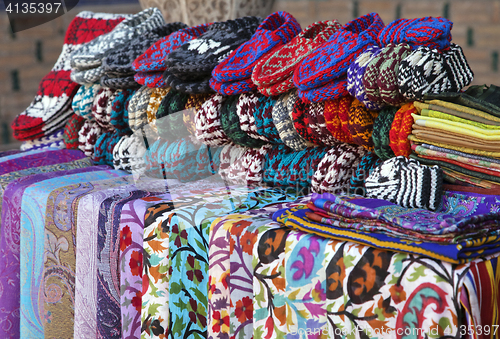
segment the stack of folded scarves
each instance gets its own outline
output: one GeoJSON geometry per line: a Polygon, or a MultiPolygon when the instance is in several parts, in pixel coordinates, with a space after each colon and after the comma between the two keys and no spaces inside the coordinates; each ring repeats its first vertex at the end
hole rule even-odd
{"type": "Polygon", "coordinates": [[[453,263],[461,263],[496,252],[500,241],[500,222],[496,196],[456,191],[445,191],[440,209],[434,212],[425,209],[405,208],[384,200],[365,198],[358,196],[345,196],[326,193],[313,195],[311,200],[308,204],[278,211],[273,215],[273,219],[292,228],[340,240],[347,240],[389,250],[395,250],[424,255],[453,263]]]}
{"type": "Polygon", "coordinates": [[[453,183],[476,186],[487,188],[500,188],[500,153],[498,149],[500,142],[500,115],[497,108],[478,99],[483,93],[499,91],[495,85],[488,88],[472,86],[462,94],[447,94],[427,96],[425,102],[414,102],[419,114],[412,114],[414,122],[411,134],[409,138],[412,143],[412,157],[425,164],[438,165],[443,169],[446,181],[453,183]]]}

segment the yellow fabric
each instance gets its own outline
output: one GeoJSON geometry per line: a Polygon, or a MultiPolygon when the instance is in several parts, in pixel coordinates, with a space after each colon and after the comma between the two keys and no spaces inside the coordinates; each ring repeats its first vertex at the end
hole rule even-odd
{"type": "Polygon", "coordinates": [[[445,120],[450,122],[454,122],[464,124],[470,126],[475,127],[481,130],[485,130],[485,134],[488,134],[488,131],[494,131],[500,133],[500,125],[492,125],[479,122],[466,119],[449,114],[442,112],[434,110],[428,109],[424,109],[419,113],[423,116],[445,120]]]}
{"type": "MultiPolygon", "coordinates": [[[[462,135],[482,140],[489,141],[500,141],[500,130],[489,130],[466,124],[454,121],[446,120],[438,118],[420,115],[412,114],[416,125],[440,130],[449,132],[458,135],[462,135]]],[[[425,109],[421,112],[424,113],[425,109]]]]}
{"type": "Polygon", "coordinates": [[[421,143],[430,144],[441,147],[459,151],[471,154],[475,154],[480,155],[497,158],[500,158],[500,152],[492,151],[485,151],[463,146],[457,146],[443,142],[429,140],[425,138],[420,138],[412,134],[408,136],[408,139],[414,142],[421,143]]]}
{"type": "Polygon", "coordinates": [[[500,118],[492,115],[488,113],[472,108],[440,100],[428,100],[430,101],[425,101],[425,103],[444,107],[448,108],[469,114],[476,116],[481,117],[485,119],[497,122],[500,122],[500,118]]]}

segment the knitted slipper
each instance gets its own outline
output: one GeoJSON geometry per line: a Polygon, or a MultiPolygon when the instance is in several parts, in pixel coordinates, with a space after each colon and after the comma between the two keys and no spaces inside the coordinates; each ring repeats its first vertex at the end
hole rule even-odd
{"type": "Polygon", "coordinates": [[[316,134],[322,145],[334,146],[339,142],[332,134],[327,127],[325,116],[325,112],[326,102],[318,103],[312,104],[308,112],[307,113],[309,117],[310,125],[312,131],[316,134]]]}
{"type": "Polygon", "coordinates": [[[197,113],[195,118],[196,130],[196,138],[207,145],[214,146],[224,145],[230,143],[230,140],[223,130],[221,126],[220,110],[226,98],[219,94],[214,94],[210,99],[205,102],[197,113]]]}
{"type": "Polygon", "coordinates": [[[200,109],[203,103],[211,97],[207,94],[201,94],[199,95],[190,95],[186,103],[184,112],[183,117],[183,121],[189,133],[193,136],[195,136],[195,132],[196,128],[195,121],[196,112],[200,109]]]}
{"type": "Polygon", "coordinates": [[[170,88],[154,88],[151,94],[148,105],[146,111],[148,124],[150,125],[153,130],[157,131],[156,124],[156,115],[159,107],[164,97],[170,92],[170,88]]]}
{"type": "Polygon", "coordinates": [[[65,126],[64,131],[64,143],[67,149],[77,149],[79,144],[78,141],[78,132],[83,126],[85,119],[78,115],[74,114],[70,118],[65,126]]]}
{"type": "Polygon", "coordinates": [[[256,128],[254,113],[255,109],[256,109],[259,98],[262,95],[255,93],[245,93],[240,95],[237,105],[237,114],[239,118],[241,130],[245,132],[250,137],[257,140],[267,141],[266,139],[258,134],[256,128]]]}
{"type": "Polygon", "coordinates": [[[308,133],[307,126],[308,124],[306,120],[307,118],[306,113],[310,105],[299,98],[298,97],[294,104],[292,112],[293,125],[298,134],[305,140],[317,146],[320,142],[315,136],[308,133]]]}
{"type": "Polygon", "coordinates": [[[267,153],[268,153],[272,146],[267,144],[255,149],[247,149],[241,158],[242,166],[245,170],[245,186],[257,186],[262,184],[263,180],[264,169],[265,163],[265,157],[267,153]]]}
{"type": "Polygon", "coordinates": [[[121,21],[126,17],[123,15],[115,15],[100,13],[94,13],[86,11],[78,14],[71,22],[66,32],[63,48],[60,56],[50,72],[40,82],[37,93],[34,99],[27,109],[17,116],[12,123],[13,134],[16,139],[21,140],[26,139],[27,134],[43,134],[43,127],[47,124],[60,112],[66,110],[71,103],[72,99],[78,88],[77,84],[71,81],[69,59],[70,54],[77,49],[83,44],[102,34],[109,32],[121,21]],[[31,131],[25,134],[26,129],[31,131]]]}
{"type": "Polygon", "coordinates": [[[59,129],[53,133],[49,134],[40,138],[29,140],[21,144],[20,148],[22,151],[35,150],[50,148],[58,149],[62,149],[66,148],[64,141],[64,129],[59,129]]]}
{"type": "MultiPolygon", "coordinates": [[[[293,80],[292,76],[294,71],[302,60],[314,50],[330,38],[336,31],[342,27],[338,21],[334,20],[330,21],[321,21],[311,24],[288,43],[262,58],[260,60],[252,71],[252,80],[259,88],[266,87],[279,83],[286,82],[293,86],[293,80]]],[[[275,94],[282,94],[275,90],[275,94]]]]}
{"type": "Polygon", "coordinates": [[[249,40],[261,23],[263,19],[256,17],[249,16],[212,24],[201,36],[186,43],[170,53],[166,58],[165,62],[169,73],[199,76],[204,75],[210,76],[213,69],[232,52],[242,44],[249,40]]]}
{"type": "Polygon", "coordinates": [[[237,112],[237,108],[239,99],[239,95],[228,97],[228,99],[223,103],[221,110],[221,126],[225,133],[233,143],[244,147],[257,148],[261,147],[264,143],[264,141],[255,139],[249,137],[248,134],[241,130],[240,121],[237,112]]]}
{"type": "Polygon", "coordinates": [[[159,135],[162,139],[172,140],[189,137],[189,133],[183,122],[184,115],[182,111],[183,111],[189,97],[187,94],[173,90],[170,90],[163,99],[156,113],[156,123],[159,135]]]}
{"type": "Polygon", "coordinates": [[[164,71],[166,68],[166,64],[165,59],[167,55],[185,43],[198,37],[208,29],[209,24],[195,26],[182,29],[158,40],[141,55],[137,58],[136,58],[132,64],[132,68],[137,72],[145,72],[164,71]]]}
{"type": "Polygon", "coordinates": [[[141,86],[135,80],[134,75],[118,77],[113,77],[107,74],[104,74],[100,79],[100,83],[102,86],[114,89],[131,89],[138,88],[141,86]]]}
{"type": "Polygon", "coordinates": [[[411,52],[411,47],[406,44],[400,44],[395,46],[394,50],[392,52],[385,55],[385,60],[380,67],[379,75],[377,80],[377,84],[380,98],[386,104],[394,106],[400,106],[406,99],[399,93],[397,75],[398,77],[399,66],[400,62],[411,52]]]}
{"type": "Polygon", "coordinates": [[[129,126],[128,121],[128,109],[129,103],[135,91],[128,89],[118,91],[114,99],[111,104],[110,123],[117,132],[121,136],[128,134],[132,134],[132,131],[129,126]]]}
{"type": "Polygon", "coordinates": [[[374,150],[378,157],[384,160],[394,157],[394,153],[390,147],[390,138],[389,133],[396,113],[398,109],[397,107],[388,106],[380,111],[379,115],[375,119],[373,127],[374,133],[372,134],[372,138],[374,145],[374,150]]]}
{"type": "Polygon", "coordinates": [[[213,93],[214,91],[210,86],[210,78],[208,75],[206,78],[198,80],[184,80],[179,78],[168,69],[163,72],[163,78],[165,85],[171,87],[177,91],[190,94],[202,94],[213,93]]]}
{"type": "Polygon", "coordinates": [[[450,91],[454,92],[458,92],[464,87],[470,84],[473,80],[474,74],[467,61],[461,47],[453,43],[450,44],[450,49],[444,53],[445,55],[445,67],[447,71],[451,86],[450,87],[450,91]]]}
{"type": "Polygon", "coordinates": [[[367,66],[372,62],[372,60],[383,50],[377,46],[371,46],[355,60],[355,62],[350,65],[348,71],[348,83],[347,88],[350,94],[357,98],[361,102],[369,109],[374,110],[380,110],[383,106],[373,102],[369,101],[366,97],[366,90],[363,84],[363,80],[367,66]]]}
{"type": "Polygon", "coordinates": [[[250,78],[240,81],[222,83],[217,81],[212,77],[209,82],[211,88],[215,91],[221,94],[226,95],[235,95],[245,93],[249,93],[256,90],[256,85],[252,82],[250,78]]]}
{"type": "Polygon", "coordinates": [[[425,17],[413,19],[398,19],[388,24],[379,34],[379,39],[382,45],[406,43],[415,49],[421,46],[425,46],[431,49],[446,50],[450,46],[451,36],[451,31],[453,23],[447,19],[439,17],[425,17]]]}
{"type": "Polygon", "coordinates": [[[285,144],[295,150],[301,150],[307,147],[305,140],[300,137],[295,130],[293,126],[293,122],[290,117],[287,107],[287,102],[291,94],[292,93],[285,93],[279,97],[272,111],[273,122],[275,126],[281,140],[285,144]]]}
{"type": "Polygon", "coordinates": [[[406,165],[406,157],[395,157],[385,161],[372,172],[365,180],[366,196],[370,198],[374,198],[386,200],[396,203],[397,194],[406,195],[416,194],[416,191],[413,191],[411,185],[408,185],[407,189],[401,189],[401,184],[406,185],[407,178],[402,176],[402,167],[406,165]]]}
{"type": "Polygon", "coordinates": [[[347,90],[347,80],[346,75],[322,86],[308,90],[298,90],[298,94],[301,99],[307,102],[319,102],[341,98],[349,95],[349,92],[347,90]]]}
{"type": "Polygon", "coordinates": [[[164,88],[168,87],[165,83],[163,77],[163,72],[159,71],[161,72],[139,72],[134,75],[134,80],[141,85],[144,85],[151,88],[164,88]]]}
{"type": "Polygon", "coordinates": [[[374,122],[378,115],[377,111],[368,110],[359,100],[355,99],[352,104],[349,110],[349,121],[348,126],[350,133],[352,137],[352,143],[362,146],[370,151],[374,151],[374,146],[372,138],[372,134],[374,126],[374,122]]]}
{"type": "Polygon", "coordinates": [[[294,84],[300,90],[304,91],[325,85],[337,78],[343,77],[346,73],[349,66],[354,60],[370,46],[374,45],[378,45],[378,34],[382,29],[384,25],[382,20],[377,13],[371,13],[354,20],[348,23],[330,37],[330,39],[304,59],[298,68],[294,71],[294,84]]]}
{"type": "MultiPolygon", "coordinates": [[[[416,108],[410,103],[411,106],[404,112],[401,121],[401,125],[397,131],[398,139],[397,145],[398,153],[394,152],[397,156],[402,155],[408,157],[411,153],[411,145],[409,139],[408,141],[408,137],[412,132],[412,127],[414,122],[412,114],[416,114],[416,108]]],[[[404,109],[405,105],[401,107],[401,111],[404,109]]]]}
{"type": "Polygon", "coordinates": [[[281,142],[278,131],[277,131],[272,118],[272,112],[273,108],[277,101],[271,97],[260,95],[256,104],[256,108],[253,112],[256,133],[268,142],[275,143],[281,142]]]}
{"type": "Polygon", "coordinates": [[[331,100],[325,101],[325,109],[324,114],[325,118],[326,126],[329,131],[335,139],[341,142],[350,143],[352,142],[352,137],[349,131],[346,133],[342,127],[342,122],[339,116],[339,112],[343,111],[342,112],[341,116],[345,117],[345,116],[349,117],[349,110],[354,98],[351,96],[347,96],[340,99],[331,100]]]}
{"type": "Polygon", "coordinates": [[[111,131],[112,127],[109,123],[108,106],[108,102],[114,100],[116,90],[111,89],[103,87],[99,91],[96,95],[94,101],[92,108],[92,114],[94,119],[103,131],[106,132],[111,131]]]}
{"type": "Polygon", "coordinates": [[[291,41],[301,30],[300,25],[293,16],[286,12],[279,11],[269,15],[259,26],[257,30],[250,40],[244,43],[235,50],[232,53],[213,69],[212,76],[219,83],[239,81],[251,78],[252,70],[258,61],[267,53],[291,41]]]}
{"type": "Polygon", "coordinates": [[[104,71],[102,67],[103,66],[97,66],[99,67],[83,70],[73,69],[70,76],[71,80],[76,83],[81,85],[92,84],[99,82],[100,78],[104,75],[104,71]]]}
{"type": "Polygon", "coordinates": [[[94,146],[99,136],[103,134],[103,131],[95,121],[86,120],[82,128],[79,132],[79,149],[84,152],[85,155],[89,157],[93,156],[94,150],[94,146]]]}
{"type": "Polygon", "coordinates": [[[130,100],[128,109],[129,123],[130,129],[134,132],[138,130],[144,126],[148,123],[147,114],[147,109],[149,102],[153,89],[146,86],[144,86],[137,90],[134,94],[130,100]]]}
{"type": "Polygon", "coordinates": [[[322,164],[318,165],[318,169],[315,173],[312,183],[313,190],[318,193],[330,192],[337,194],[344,191],[346,193],[350,191],[349,183],[352,175],[352,168],[356,168],[360,162],[363,156],[367,153],[366,149],[360,146],[356,146],[342,143],[336,147],[329,150],[322,160],[322,164]],[[320,171],[318,170],[323,167],[328,168],[320,171]]]}
{"type": "Polygon", "coordinates": [[[390,44],[381,49],[381,50],[368,64],[364,73],[363,80],[362,80],[365,93],[366,100],[370,101],[373,105],[378,106],[383,106],[384,102],[381,98],[377,81],[379,77],[381,69],[382,64],[386,61],[389,55],[394,54],[395,49],[397,45],[390,44]]]}
{"type": "Polygon", "coordinates": [[[85,44],[71,55],[70,59],[72,68],[80,70],[90,69],[100,66],[103,59],[113,51],[122,47],[130,43],[133,39],[165,24],[162,14],[157,8],[148,8],[126,19],[118,25],[110,32],[95,39],[85,44]]]}
{"type": "Polygon", "coordinates": [[[99,91],[102,87],[98,83],[93,85],[89,85],[81,86],[78,91],[73,100],[72,107],[75,114],[87,119],[93,119],[92,112],[92,104],[93,106],[95,96],[99,91]]]}
{"type": "Polygon", "coordinates": [[[103,59],[102,64],[104,70],[107,75],[111,75],[117,77],[132,75],[136,73],[131,64],[149,48],[160,39],[169,35],[181,29],[187,28],[188,26],[180,22],[175,22],[173,23],[167,23],[131,40],[127,45],[121,48],[113,50],[108,56],[103,59]]]}
{"type": "Polygon", "coordinates": [[[424,52],[420,60],[413,69],[411,87],[412,95],[417,99],[422,99],[425,94],[430,94],[448,92],[451,88],[451,82],[445,69],[444,55],[436,50],[431,50],[426,47],[420,47],[424,52]]]}

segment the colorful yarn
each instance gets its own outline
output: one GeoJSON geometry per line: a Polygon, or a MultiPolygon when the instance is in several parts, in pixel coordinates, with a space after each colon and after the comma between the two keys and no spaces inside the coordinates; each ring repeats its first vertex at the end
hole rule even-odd
{"type": "Polygon", "coordinates": [[[191,135],[195,136],[195,132],[196,128],[195,123],[195,116],[197,111],[201,108],[202,104],[210,98],[210,94],[193,94],[189,96],[185,106],[185,110],[183,112],[183,121],[188,131],[191,135]]]}
{"type": "Polygon", "coordinates": [[[293,121],[291,115],[293,108],[293,104],[297,97],[296,91],[286,94],[279,97],[272,111],[273,122],[278,132],[280,138],[283,143],[294,150],[298,151],[307,147],[307,142],[294,130],[293,121]],[[290,107],[287,105],[290,100],[290,107]]]}
{"type": "Polygon", "coordinates": [[[196,138],[203,143],[212,146],[224,145],[231,142],[230,140],[221,127],[221,123],[220,112],[222,105],[226,99],[225,97],[219,94],[213,94],[211,98],[204,103],[201,108],[196,114],[195,120],[196,126],[196,138]]]}
{"type": "Polygon", "coordinates": [[[267,141],[271,143],[280,143],[281,141],[279,134],[274,124],[272,116],[272,112],[277,100],[271,97],[268,97],[261,95],[258,99],[256,106],[256,108],[253,113],[256,130],[257,134],[264,138],[267,141]]]}
{"type": "Polygon", "coordinates": [[[352,143],[352,137],[350,133],[346,134],[342,128],[342,123],[339,116],[339,112],[342,110],[344,112],[341,116],[349,115],[348,111],[354,98],[349,96],[339,99],[329,100],[325,102],[325,109],[324,114],[326,126],[328,130],[335,139],[341,142],[352,143]]]}

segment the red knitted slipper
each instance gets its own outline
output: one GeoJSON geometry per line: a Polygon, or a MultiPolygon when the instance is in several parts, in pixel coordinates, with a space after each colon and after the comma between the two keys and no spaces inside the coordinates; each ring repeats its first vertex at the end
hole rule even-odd
{"type": "Polygon", "coordinates": [[[277,49],[274,53],[270,53],[263,57],[257,64],[253,70],[252,75],[252,80],[258,87],[266,87],[286,80],[292,76],[295,69],[304,58],[323,43],[327,41],[342,25],[335,19],[330,21],[322,21],[311,24],[298,35],[285,45],[277,49]]]}
{"type": "Polygon", "coordinates": [[[82,44],[90,41],[100,35],[110,32],[117,24],[125,19],[126,15],[120,15],[101,13],[94,13],[85,11],[78,14],[70,24],[67,30],[61,55],[56,63],[48,75],[44,77],[40,83],[37,94],[28,108],[16,117],[12,124],[13,133],[15,138],[19,140],[25,140],[28,135],[32,136],[36,130],[44,136],[47,130],[43,128],[62,111],[70,105],[72,99],[78,88],[78,84],[71,81],[70,76],[71,70],[69,60],[70,54],[78,48],[82,44]],[[31,133],[25,133],[27,129],[31,133]]]}

